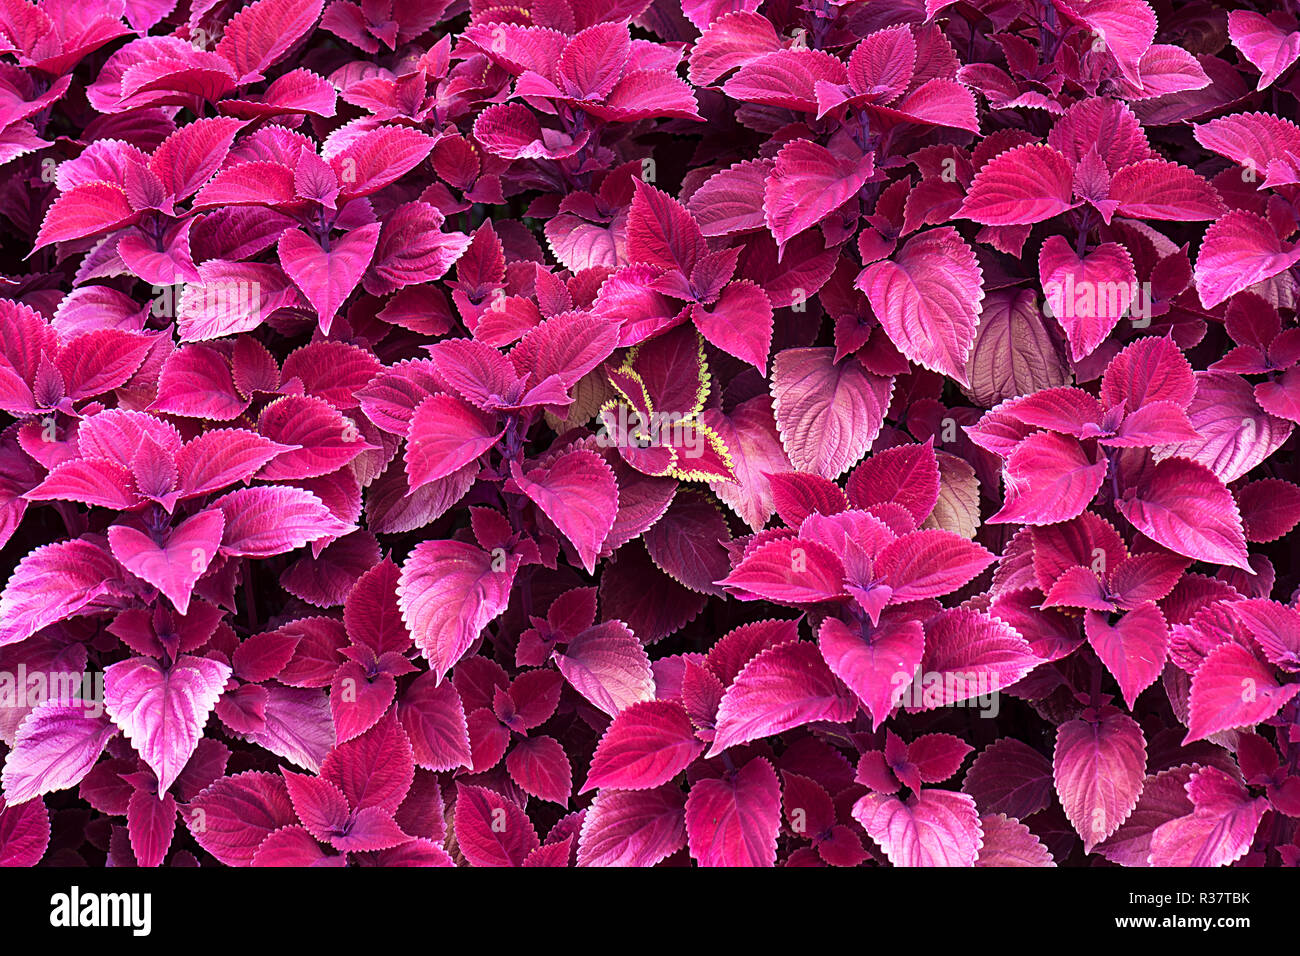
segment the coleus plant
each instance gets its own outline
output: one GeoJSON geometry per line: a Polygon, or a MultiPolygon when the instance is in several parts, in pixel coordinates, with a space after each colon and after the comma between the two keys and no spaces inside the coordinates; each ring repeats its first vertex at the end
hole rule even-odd
{"type": "Polygon", "coordinates": [[[1300,68],[1300,6],[1157,0],[484,0],[480,2],[0,2],[0,533],[0,862],[7,865],[872,866],[1300,866],[1300,575],[1291,559],[1300,503],[1293,430],[1300,421],[1300,68]]]}

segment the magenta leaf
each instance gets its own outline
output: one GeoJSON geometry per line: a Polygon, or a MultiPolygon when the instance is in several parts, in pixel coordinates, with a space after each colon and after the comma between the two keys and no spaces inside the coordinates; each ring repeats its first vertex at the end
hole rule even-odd
{"type": "Polygon", "coordinates": [[[157,774],[159,791],[166,791],[183,769],[197,746],[205,724],[231,673],[231,668],[220,661],[185,655],[166,669],[150,658],[137,657],[109,666],[104,675],[105,708],[115,724],[122,730],[145,762],[157,774]]]}
{"type": "Polygon", "coordinates": [[[716,735],[709,751],[710,756],[742,743],[815,721],[838,723],[851,720],[857,709],[857,702],[830,670],[814,644],[796,641],[770,648],[757,655],[740,672],[725,693],[718,709],[716,735]]]}
{"type": "Polygon", "coordinates": [[[614,866],[651,867],[687,844],[683,793],[679,787],[667,784],[654,789],[636,791],[602,790],[597,793],[583,820],[578,842],[577,861],[579,866],[614,866]]]}
{"type": "Polygon", "coordinates": [[[14,807],[47,793],[75,786],[86,776],[117,729],[98,707],[78,700],[63,702],[48,699],[35,707],[19,727],[12,749],[6,758],[3,769],[4,800],[8,807],[14,807]]]}
{"type": "Polygon", "coordinates": [[[213,506],[224,514],[226,522],[221,547],[223,554],[261,557],[282,553],[327,536],[336,537],[347,533],[351,528],[332,515],[320,498],[312,493],[295,487],[272,485],[252,487],[231,492],[213,502],[213,506]]]}
{"type": "Polygon", "coordinates": [[[1050,432],[1037,432],[1019,442],[1005,463],[1004,480],[1007,490],[1006,501],[1001,510],[987,520],[991,523],[1005,522],[1038,525],[1056,524],[1082,514],[1101,487],[1107,472],[1107,462],[1101,455],[1091,456],[1080,442],[1070,437],[1050,432]]]}
{"type": "Polygon", "coordinates": [[[1192,681],[1187,742],[1202,739],[1228,728],[1249,728],[1273,716],[1300,691],[1300,683],[1279,684],[1268,668],[1260,662],[1250,650],[1231,640],[1212,649],[1197,669],[1192,681]]]}
{"type": "Polygon", "coordinates": [[[1086,710],[1084,716],[1065,722],[1058,728],[1053,767],[1055,789],[1067,816],[1082,839],[1087,853],[1116,831],[1136,806],[1144,779],[1147,749],[1142,730],[1133,719],[1112,707],[1086,710]]]}
{"type": "Polygon", "coordinates": [[[165,541],[159,542],[136,528],[128,525],[112,525],[107,532],[113,553],[125,568],[157,587],[172,603],[181,615],[187,612],[194,585],[216,556],[222,540],[224,525],[223,512],[213,509],[193,515],[166,532],[165,541]]]}
{"type": "Polygon", "coordinates": [[[980,810],[986,814],[1004,814],[1019,820],[1048,807],[1053,790],[1053,769],[1051,761],[1027,744],[1014,738],[1008,737],[995,741],[976,757],[964,778],[963,790],[973,796],[980,810]]]}
{"type": "Polygon", "coordinates": [[[1208,867],[1221,866],[1239,860],[1249,849],[1268,806],[1264,797],[1253,799],[1236,779],[1216,767],[1204,767],[1192,774],[1185,787],[1193,806],[1193,812],[1161,824],[1151,833],[1149,861],[1151,866],[1187,866],[1208,867]]]}
{"type": "Polygon", "coordinates": [[[1106,614],[1093,610],[1085,613],[1085,629],[1088,640],[1099,657],[1119,683],[1125,701],[1131,710],[1139,693],[1156,680],[1163,668],[1168,650],[1169,630],[1164,617],[1155,602],[1146,602],[1125,614],[1113,623],[1108,622],[1106,614]]]}
{"type": "Polygon", "coordinates": [[[449,682],[438,683],[432,674],[426,673],[417,678],[400,696],[397,713],[399,720],[411,743],[416,764],[430,770],[441,771],[471,766],[470,740],[463,705],[454,685],[449,682]]]}
{"type": "Polygon", "coordinates": [[[703,750],[703,745],[696,737],[687,713],[680,704],[658,700],[635,703],[618,713],[597,746],[582,792],[599,787],[620,790],[648,790],[665,784],[692,763],[703,750]]]}
{"type": "Polygon", "coordinates": [[[1227,564],[1251,572],[1240,515],[1231,495],[1220,480],[1203,465],[1181,458],[1169,458],[1143,470],[1138,484],[1128,484],[1117,504],[1118,509],[1137,529],[1171,550],[1191,558],[1227,564]]]}
{"type": "Polygon", "coordinates": [[[514,803],[493,790],[461,783],[457,785],[455,823],[458,845],[472,866],[487,867],[522,866],[527,855],[541,844],[526,814],[514,803]]]}
{"type": "Polygon", "coordinates": [[[694,784],[686,797],[685,824],[691,856],[702,866],[773,866],[776,858],[776,844],[781,818],[781,791],[775,771],[767,760],[758,757],[720,779],[703,779],[694,784]]]}
{"type": "Polygon", "coordinates": [[[543,735],[530,737],[520,741],[511,749],[506,758],[506,768],[512,780],[525,792],[540,799],[566,806],[572,792],[572,767],[563,746],[553,737],[543,735]]]}
{"type": "Polygon", "coordinates": [[[263,841],[280,828],[295,824],[297,820],[284,780],[279,774],[251,771],[219,779],[182,808],[182,818],[199,845],[221,862],[230,866],[246,866],[251,864],[263,841]]]}
{"type": "Polygon", "coordinates": [[[403,620],[413,636],[416,645],[432,665],[439,682],[467,651],[486,625],[505,610],[519,558],[502,551],[496,555],[469,544],[456,541],[426,541],[418,545],[404,564],[397,588],[397,597],[403,620]]]}
{"type": "Polygon", "coordinates": [[[648,657],[642,644],[621,621],[607,621],[585,630],[569,642],[562,651],[555,651],[555,662],[567,682],[592,704],[612,717],[631,704],[654,699],[655,684],[648,657]]]}
{"type": "Polygon", "coordinates": [[[966,374],[968,357],[975,338],[984,292],[982,271],[972,249],[952,227],[929,230],[909,240],[893,259],[867,265],[855,283],[867,296],[888,337],[910,360],[967,384],[966,374]]]}
{"type": "Polygon", "coordinates": [[[516,464],[513,472],[516,483],[560,529],[577,550],[583,566],[590,572],[594,570],[596,557],[616,518],[618,506],[618,487],[610,467],[595,452],[579,450],[566,453],[547,466],[520,473],[516,464]]]}
{"type": "Polygon", "coordinates": [[[782,148],[766,180],[764,206],[766,223],[781,248],[793,236],[817,224],[858,191],[873,171],[872,155],[868,154],[853,162],[836,155],[826,148],[808,140],[794,140],[782,148]]]}
{"type": "Polygon", "coordinates": [[[1043,221],[1071,208],[1073,171],[1067,158],[1050,146],[1034,144],[1019,147],[1001,154],[984,166],[975,177],[961,209],[961,215],[976,222],[996,226],[1021,225],[1043,221]]]}
{"type": "Polygon", "coordinates": [[[903,800],[887,794],[870,793],[860,798],[852,807],[853,816],[879,845],[893,866],[974,866],[983,841],[983,832],[974,800],[966,794],[933,789],[923,789],[903,800]]]}
{"type": "Polygon", "coordinates": [[[983,834],[983,841],[975,865],[981,867],[1052,867],[1057,866],[1051,853],[1025,824],[1001,814],[980,816],[980,824],[983,834]]]}
{"type": "Polygon", "coordinates": [[[107,549],[87,539],[76,539],[38,548],[22,559],[14,569],[0,597],[0,646],[24,640],[48,625],[72,616],[112,589],[114,580],[119,577],[116,562],[107,549]]]}
{"type": "Polygon", "coordinates": [[[25,867],[36,866],[47,850],[51,833],[49,813],[42,801],[31,801],[15,807],[6,806],[0,799],[0,866],[25,867]]]}
{"type": "Polygon", "coordinates": [[[300,230],[286,230],[278,244],[279,260],[283,268],[317,312],[322,332],[327,334],[343,302],[356,287],[371,261],[379,238],[380,224],[374,223],[353,230],[326,248],[300,230]]]}
{"type": "Polygon", "coordinates": [[[1119,243],[1104,243],[1081,258],[1062,236],[1052,236],[1043,244],[1039,261],[1039,272],[1049,312],[1063,328],[1071,346],[1071,356],[1076,362],[1094,352],[1128,312],[1138,293],[1136,272],[1129,253],[1119,243]]]}
{"type": "Polygon", "coordinates": [[[161,798],[145,790],[137,790],[132,795],[127,809],[128,832],[132,850],[139,865],[143,867],[156,867],[162,864],[171,846],[177,820],[177,805],[174,795],[165,792],[161,798]]]}
{"type": "Polygon", "coordinates": [[[451,395],[440,394],[431,396],[421,402],[410,420],[410,430],[406,466],[411,489],[415,490],[430,482],[445,478],[477,459],[502,437],[504,430],[496,430],[497,423],[492,416],[477,410],[451,395]]]}
{"type": "Polygon", "coordinates": [[[819,543],[795,538],[776,538],[758,546],[721,582],[739,593],[780,603],[801,604],[838,600],[844,596],[844,569],[842,563],[830,549],[819,543]]]}
{"type": "Polygon", "coordinates": [[[775,358],[771,388],[776,420],[783,447],[796,469],[835,479],[863,457],[879,432],[892,389],[892,380],[869,372],[854,357],[836,364],[832,348],[801,348],[782,351],[775,358]]]}
{"type": "Polygon", "coordinates": [[[925,636],[919,622],[885,617],[877,627],[849,625],[837,618],[826,618],[819,631],[819,646],[823,657],[832,670],[858,697],[871,715],[873,728],[878,728],[902,699],[922,657],[925,636]]]}

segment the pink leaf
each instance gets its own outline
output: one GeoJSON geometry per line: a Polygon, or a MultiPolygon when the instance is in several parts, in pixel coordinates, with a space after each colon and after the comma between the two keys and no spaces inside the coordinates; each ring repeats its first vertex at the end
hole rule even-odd
{"type": "Polygon", "coordinates": [[[569,40],[556,65],[559,82],[568,96],[580,100],[603,100],[609,95],[623,71],[630,53],[630,42],[627,29],[622,23],[608,22],[597,24],[579,32],[569,40]]]}
{"type": "Polygon", "coordinates": [[[1108,463],[1099,452],[1094,461],[1077,439],[1051,432],[1037,432],[1018,443],[1006,462],[1004,474],[1006,493],[1003,508],[988,519],[989,523],[1018,523],[1036,525],[1046,525],[1068,520],[1083,512],[1099,490],[1107,474],[1108,463]]]}
{"type": "Polygon", "coordinates": [[[1018,820],[1000,814],[981,816],[980,823],[983,833],[983,842],[975,865],[981,867],[1052,867],[1056,865],[1051,854],[1030,829],[1018,820]]]}
{"type": "Polygon", "coordinates": [[[1234,210],[1210,226],[1205,235],[1195,265],[1195,284],[1205,308],[1213,308],[1244,289],[1284,272],[1300,261],[1300,243],[1287,243],[1280,239],[1270,223],[1253,213],[1243,210],[1234,210]]]}
{"type": "Polygon", "coordinates": [[[506,768],[512,780],[525,792],[540,799],[566,806],[572,791],[572,769],[567,755],[562,745],[553,737],[543,735],[530,737],[516,743],[506,757],[506,768]]]}
{"type": "Polygon", "coordinates": [[[149,169],[158,176],[168,198],[175,200],[188,198],[210,179],[225,159],[236,136],[245,124],[242,120],[223,117],[199,118],[180,127],[157,147],[149,161],[149,169]]]}
{"type": "Polygon", "coordinates": [[[372,223],[354,229],[332,243],[325,249],[301,230],[289,229],[280,238],[278,249],[281,266],[317,312],[322,332],[328,334],[333,320],[344,302],[357,285],[370,263],[376,247],[381,227],[381,223],[372,223]]]}
{"type": "Polygon", "coordinates": [[[966,794],[932,789],[923,789],[904,801],[888,794],[870,793],[860,798],[852,807],[853,816],[882,848],[893,866],[951,866],[974,867],[983,839],[983,834],[974,800],[966,794]]]}
{"type": "Polygon", "coordinates": [[[1187,359],[1170,338],[1144,337],[1128,345],[1110,361],[1103,376],[1100,396],[1104,405],[1109,408],[1124,402],[1128,411],[1136,411],[1148,403],[1167,402],[1186,410],[1197,392],[1197,380],[1187,359]]]}
{"type": "Polygon", "coordinates": [[[49,813],[42,801],[30,802],[17,807],[7,807],[0,798],[0,867],[33,867],[39,862],[47,850],[51,833],[49,813]]]}
{"type": "Polygon", "coordinates": [[[725,693],[718,709],[716,735],[707,755],[713,756],[733,746],[816,721],[845,722],[852,719],[857,709],[856,699],[833,674],[813,643],[795,641],[765,650],[748,663],[725,693]]]}
{"type": "Polygon", "coordinates": [[[21,641],[52,623],[77,614],[80,610],[111,589],[112,582],[119,577],[117,563],[106,549],[84,538],[39,547],[19,561],[0,596],[0,646],[21,641]]]}
{"type": "Polygon", "coordinates": [[[1181,458],[1169,458],[1143,470],[1139,482],[1127,484],[1116,504],[1120,512],[1140,531],[1171,550],[1194,559],[1226,564],[1254,573],[1249,564],[1241,518],[1231,494],[1219,479],[1203,465],[1181,458]]]}
{"type": "Polygon", "coordinates": [[[135,657],[107,667],[104,677],[105,708],[158,778],[159,792],[167,791],[193,754],[206,722],[231,673],[229,665],[216,660],[185,655],[166,670],[150,658],[135,657]]]}
{"type": "Polygon", "coordinates": [[[752,530],[759,531],[771,516],[775,508],[774,495],[767,475],[789,470],[790,464],[781,445],[770,398],[766,395],[759,395],[739,405],[726,415],[719,409],[705,409],[700,417],[702,422],[716,433],[730,452],[735,481],[710,481],[710,488],[718,499],[738,514],[752,530]]]}
{"type": "Polygon", "coordinates": [[[602,790],[597,793],[583,820],[578,843],[577,865],[584,867],[609,866],[632,867],[651,867],[687,844],[683,794],[679,787],[667,784],[656,789],[636,791],[602,790]]]}
{"type": "Polygon", "coordinates": [[[1040,663],[1023,636],[1001,620],[963,607],[941,611],[925,623],[925,650],[920,669],[926,677],[919,688],[912,686],[909,710],[948,706],[964,700],[987,697],[1015,683],[1035,668],[1040,663]]]}
{"type": "Polygon", "coordinates": [[[78,239],[119,228],[134,221],[140,215],[133,211],[122,188],[106,182],[88,182],[61,193],[46,213],[34,246],[38,249],[50,243],[78,239]]]}
{"type": "Polygon", "coordinates": [[[258,0],[237,12],[226,25],[215,51],[233,66],[241,85],[261,80],[263,71],[283,57],[312,27],[320,16],[323,5],[322,0],[258,0]]]}
{"type": "Polygon", "coordinates": [[[618,508],[618,489],[613,472],[600,456],[589,450],[576,450],[565,453],[551,463],[522,472],[517,463],[512,464],[514,479],[521,489],[556,525],[577,550],[583,565],[589,573],[594,571],[596,558],[615,521],[618,508]]]}
{"type": "Polygon", "coordinates": [[[522,809],[492,789],[458,783],[455,813],[455,830],[461,851],[473,867],[498,867],[521,866],[528,854],[541,845],[532,824],[522,809]]]}
{"type": "Polygon", "coordinates": [[[1147,602],[1123,615],[1113,624],[1108,623],[1107,615],[1094,610],[1085,613],[1085,627],[1089,642],[1109,671],[1115,676],[1128,707],[1132,710],[1138,694],[1157,679],[1164,666],[1168,649],[1169,631],[1164,617],[1154,602],[1147,602]]]}
{"type": "Polygon", "coordinates": [[[1116,172],[1110,184],[1109,198],[1118,203],[1118,213],[1129,217],[1184,221],[1215,220],[1227,210],[1213,186],[1190,169],[1160,159],[1151,159],[1125,166],[1116,172]]]}
{"type": "Polygon", "coordinates": [[[175,798],[169,793],[164,793],[161,798],[146,790],[136,790],[131,796],[127,812],[128,831],[133,854],[141,867],[156,867],[162,864],[171,845],[176,825],[177,807],[175,798]]]}
{"type": "Polygon", "coordinates": [[[766,223],[781,248],[793,236],[814,226],[856,194],[874,170],[872,154],[868,153],[856,162],[846,161],[822,146],[807,140],[795,140],[782,147],[766,180],[764,206],[766,223]]]}
{"type": "Polygon", "coordinates": [[[875,505],[887,502],[900,505],[919,523],[930,515],[938,498],[940,487],[940,472],[932,442],[891,447],[874,454],[856,467],[847,480],[845,490],[852,505],[856,508],[868,509],[875,505]]]}
{"type": "Polygon", "coordinates": [[[623,790],[643,790],[655,788],[667,783],[689,766],[703,750],[703,744],[698,739],[683,707],[675,702],[658,700],[635,703],[618,713],[597,746],[582,793],[599,787],[623,790]]]}
{"type": "Polygon", "coordinates": [[[424,541],[417,545],[403,567],[397,590],[403,620],[413,635],[416,645],[432,666],[439,682],[467,651],[486,625],[505,610],[514,576],[521,560],[516,556],[503,556],[499,562],[492,554],[472,545],[457,541],[424,541]]]}
{"type": "Polygon", "coordinates": [[[1212,649],[1197,670],[1191,685],[1189,728],[1184,744],[1208,737],[1223,730],[1234,728],[1249,728],[1273,716],[1300,691],[1300,683],[1279,684],[1269,669],[1262,664],[1250,650],[1233,641],[1227,641],[1212,649]]]}
{"type": "Polygon", "coordinates": [[[1068,159],[1050,145],[1028,144],[1001,153],[981,168],[972,183],[960,212],[961,216],[986,225],[1001,226],[1036,223],[1053,217],[1073,207],[1072,198],[1073,170],[1068,159]]]}
{"type": "Polygon", "coordinates": [[[735,164],[716,173],[691,195],[687,207],[705,236],[720,236],[761,228],[765,225],[764,201],[765,185],[773,164],[772,160],[755,160],[735,164]]]}
{"type": "Polygon", "coordinates": [[[777,538],[761,544],[745,557],[721,583],[743,594],[780,603],[801,604],[837,600],[844,596],[844,569],[838,557],[824,545],[795,538],[777,538]]]}
{"type": "Polygon", "coordinates": [[[1119,243],[1104,243],[1080,259],[1064,237],[1056,235],[1045,240],[1040,254],[1039,271],[1050,313],[1064,329],[1069,340],[1073,359],[1078,361],[1096,350],[1128,311],[1137,293],[1137,278],[1129,253],[1119,243]]]}
{"type": "Polygon", "coordinates": [[[717,302],[707,305],[696,303],[691,308],[692,320],[702,335],[712,344],[758,369],[760,373],[766,374],[768,355],[771,349],[773,325],[771,300],[761,287],[747,280],[738,280],[725,285],[717,302]]]}
{"type": "Polygon", "coordinates": [[[702,866],[774,866],[781,813],[781,796],[779,782],[770,762],[758,756],[737,771],[718,779],[702,779],[692,786],[686,800],[686,829],[691,856],[702,866]]]}
{"type": "Polygon", "coordinates": [[[938,529],[928,529],[903,535],[885,547],[875,561],[874,570],[877,575],[884,578],[893,590],[892,602],[900,603],[945,595],[965,585],[994,561],[994,556],[983,547],[954,533],[938,529]]]}
{"type": "Polygon", "coordinates": [[[411,646],[411,637],[401,619],[396,593],[400,571],[391,558],[386,557],[359,578],[346,599],[343,618],[349,639],[354,643],[369,646],[378,656],[390,651],[404,653],[411,646]]]}
{"type": "Polygon", "coordinates": [[[273,832],[296,823],[297,818],[281,775],[261,772],[248,772],[219,779],[182,808],[182,816],[197,842],[220,862],[230,866],[247,866],[252,862],[260,844],[273,832]]]}
{"type": "Polygon", "coordinates": [[[628,217],[628,254],[633,263],[645,263],[667,269],[676,269],[689,276],[698,259],[708,252],[704,237],[691,215],[678,201],[639,180],[634,181],[635,191],[628,217]]]}
{"type": "Polygon", "coordinates": [[[339,537],[352,529],[333,516],[320,498],[310,492],[294,487],[273,485],[247,488],[226,494],[212,503],[212,507],[222,511],[226,521],[221,550],[228,555],[262,557],[283,553],[326,536],[339,537]]]}
{"type": "Polygon", "coordinates": [[[555,651],[556,664],[568,683],[591,703],[612,717],[634,703],[654,699],[655,685],[648,657],[642,644],[621,621],[607,621],[586,630],[568,643],[563,651],[555,651]]]}
{"type": "Polygon", "coordinates": [[[407,795],[414,777],[414,765],[411,746],[391,710],[383,719],[365,733],[332,749],[320,768],[320,777],[334,784],[345,795],[349,807],[355,812],[369,808],[395,813],[407,795]]]}
{"type": "Polygon", "coordinates": [[[471,766],[470,739],[460,696],[452,682],[438,683],[432,673],[420,675],[400,696],[397,715],[411,742],[416,764],[428,770],[442,771],[471,766]]]}
{"type": "Polygon", "coordinates": [[[799,348],[784,350],[776,355],[771,386],[776,420],[784,449],[797,470],[811,472],[833,480],[862,458],[879,433],[892,389],[892,380],[868,372],[855,357],[836,364],[833,348],[799,348]]]}
{"type": "Polygon", "coordinates": [[[1193,812],[1162,824],[1151,833],[1149,865],[1207,867],[1222,866],[1236,861],[1248,852],[1268,806],[1267,798],[1261,797],[1252,799],[1239,782],[1217,767],[1205,767],[1196,771],[1187,782],[1186,790],[1194,806],[1193,812]]]}
{"type": "Polygon", "coordinates": [[[982,270],[971,248],[951,226],[929,230],[910,239],[894,259],[868,264],[854,284],[866,294],[888,337],[910,360],[951,377],[965,386],[968,357],[974,341],[984,293],[982,270]]]}
{"type": "Polygon", "coordinates": [[[196,496],[221,489],[235,483],[248,481],[261,467],[287,448],[263,436],[248,430],[235,428],[207,430],[186,443],[176,458],[176,466],[187,497],[196,496]]]}
{"type": "Polygon", "coordinates": [[[214,348],[206,345],[195,344],[181,347],[169,355],[162,367],[158,385],[159,396],[150,409],[168,414],[225,421],[235,419],[247,409],[249,403],[236,389],[228,359],[214,348]]]}
{"type": "Polygon", "coordinates": [[[475,409],[451,395],[441,394],[428,397],[420,403],[410,421],[410,432],[406,462],[411,489],[415,490],[430,482],[445,478],[472,462],[493,446],[504,435],[504,429],[495,430],[498,423],[494,417],[475,409]]]}
{"type": "Polygon", "coordinates": [[[334,678],[330,693],[331,710],[337,741],[343,743],[356,737],[373,727],[388,709],[394,698],[396,687],[393,675],[385,673],[370,676],[362,665],[354,661],[346,661],[339,669],[334,678]]]}
{"type": "Polygon", "coordinates": [[[1136,806],[1144,779],[1146,760],[1146,742],[1138,723],[1112,706],[1087,710],[1083,717],[1064,722],[1058,729],[1053,763],[1055,788],[1067,816],[1083,840],[1086,853],[1115,832],[1136,806]]]}
{"type": "Polygon", "coordinates": [[[1228,31],[1233,44],[1262,73],[1256,89],[1263,90],[1273,84],[1300,56],[1300,31],[1286,31],[1264,16],[1249,10],[1234,10],[1228,14],[1228,31]]]}
{"type": "Polygon", "coordinates": [[[128,570],[152,584],[165,594],[181,615],[186,614],[194,585],[216,556],[222,540],[225,520],[220,510],[210,509],[191,516],[167,532],[165,542],[160,542],[134,527],[117,523],[108,529],[108,537],[114,555],[128,570]]]}
{"type": "Polygon", "coordinates": [[[3,770],[4,801],[10,808],[44,794],[74,786],[86,776],[118,729],[97,709],[77,700],[66,702],[47,699],[34,708],[19,727],[12,749],[6,757],[3,770]]]}
{"type": "Polygon", "coordinates": [[[871,715],[873,729],[877,729],[903,698],[923,656],[924,633],[920,622],[884,617],[877,627],[849,625],[837,618],[829,617],[822,623],[818,636],[821,653],[833,672],[856,694],[871,715]]]}
{"type": "Polygon", "coordinates": [[[258,432],[286,448],[262,469],[257,477],[270,481],[278,481],[316,477],[336,471],[373,446],[365,442],[353,420],[343,415],[322,399],[305,395],[288,395],[271,402],[262,411],[258,419],[258,432]]]}

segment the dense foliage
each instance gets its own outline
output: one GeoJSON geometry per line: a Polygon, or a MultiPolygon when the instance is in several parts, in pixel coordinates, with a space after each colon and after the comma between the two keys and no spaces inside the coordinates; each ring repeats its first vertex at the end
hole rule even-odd
{"type": "Polygon", "coordinates": [[[1300,860],[1300,571],[1290,559],[1300,508],[1292,431],[1300,420],[1300,133],[1297,4],[1028,0],[0,0],[0,534],[7,582],[0,597],[0,863],[117,865],[1296,865],[1300,860]]]}

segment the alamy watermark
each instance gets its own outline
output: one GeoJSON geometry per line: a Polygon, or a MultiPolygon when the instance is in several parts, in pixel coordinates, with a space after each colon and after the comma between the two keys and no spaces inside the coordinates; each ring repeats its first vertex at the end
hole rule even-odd
{"type": "Polygon", "coordinates": [[[20,663],[14,671],[0,671],[0,707],[32,709],[46,702],[67,704],[80,703],[89,717],[100,717],[104,712],[104,676],[102,672],[93,672],[28,670],[25,663],[20,663]]]}
{"type": "Polygon", "coordinates": [[[947,706],[979,709],[981,717],[996,718],[1000,710],[999,695],[988,672],[965,671],[922,672],[918,669],[915,673],[896,672],[890,680],[899,704],[906,708],[929,709],[947,706]]]}
{"type": "Polygon", "coordinates": [[[1073,273],[1066,273],[1063,280],[1052,280],[1044,283],[1044,299],[1041,312],[1048,317],[1067,318],[1128,317],[1136,328],[1144,328],[1150,325],[1154,312],[1154,294],[1151,282],[1134,282],[1077,280],[1073,273]]]}
{"type": "Polygon", "coordinates": [[[617,414],[611,423],[608,412],[601,417],[601,427],[596,436],[597,443],[603,447],[630,447],[647,448],[657,446],[671,446],[686,458],[700,458],[705,452],[706,436],[693,415],[671,412],[653,412],[648,417],[620,402],[617,406],[617,414]]]}

